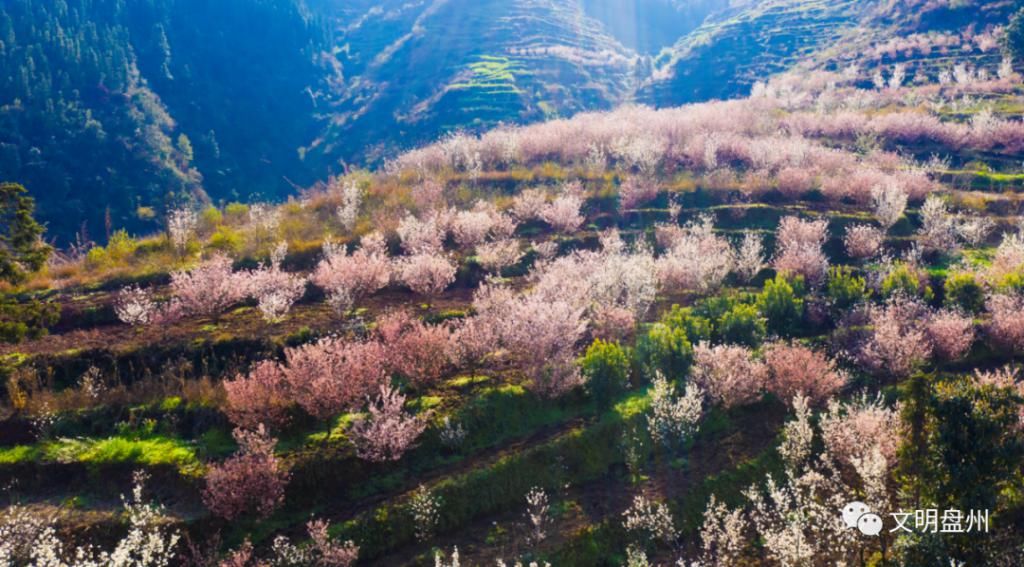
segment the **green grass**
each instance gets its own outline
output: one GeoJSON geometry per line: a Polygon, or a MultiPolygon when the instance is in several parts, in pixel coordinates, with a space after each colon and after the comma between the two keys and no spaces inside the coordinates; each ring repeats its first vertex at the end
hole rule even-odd
{"type": "Polygon", "coordinates": [[[134,464],[146,466],[173,466],[188,476],[201,474],[202,467],[196,454],[196,446],[183,440],[159,436],[138,439],[116,436],[102,439],[60,439],[29,445],[21,445],[0,449],[0,464],[5,465],[32,463],[81,463],[93,466],[120,464],[134,464]]]}
{"type": "Polygon", "coordinates": [[[485,56],[481,56],[479,61],[469,64],[468,67],[473,76],[465,82],[451,84],[449,88],[461,90],[476,89],[487,89],[490,94],[520,94],[520,90],[515,85],[517,76],[524,74],[521,65],[506,57],[485,56]]]}
{"type": "Polygon", "coordinates": [[[491,380],[490,376],[480,375],[468,376],[467,374],[462,376],[458,376],[447,381],[445,385],[455,388],[462,388],[473,385],[484,383],[491,380]]]}

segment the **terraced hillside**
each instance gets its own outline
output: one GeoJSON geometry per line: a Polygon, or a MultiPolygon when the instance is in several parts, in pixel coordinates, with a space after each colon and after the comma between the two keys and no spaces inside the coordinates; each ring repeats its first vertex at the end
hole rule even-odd
{"type": "Polygon", "coordinates": [[[340,102],[332,108],[332,128],[312,146],[327,155],[350,156],[366,151],[367,146],[380,148],[369,156],[371,160],[392,154],[395,147],[411,147],[458,128],[483,129],[504,122],[527,122],[589,109],[609,108],[622,100],[631,88],[634,54],[605,31],[599,22],[585,15],[576,3],[559,0],[520,0],[509,2],[369,3],[341,8],[343,17],[338,19],[340,54],[347,79],[340,102]]]}
{"type": "Polygon", "coordinates": [[[934,81],[943,70],[951,76],[955,62],[994,73],[1000,59],[998,29],[1007,24],[1016,4],[1004,1],[938,2],[901,1],[893,2],[813,2],[773,0],[762,2],[745,2],[711,15],[703,25],[682,38],[656,60],[653,76],[640,87],[638,99],[652,104],[663,105],[747,95],[755,83],[792,68],[837,70],[848,68],[868,84],[878,70],[888,79],[892,64],[903,62],[906,81],[919,74],[934,81]]]}
{"type": "MultiPolygon", "coordinates": [[[[152,558],[147,564],[491,565],[520,560],[563,566],[642,564],[770,565],[858,563],[1012,565],[1024,550],[1020,357],[1024,351],[1023,123],[1021,78],[1004,65],[1004,75],[868,89],[861,78],[825,71],[775,78],[751,98],[657,110],[633,107],[473,135],[458,135],[404,154],[383,170],[353,172],[276,207],[255,203],[175,211],[169,232],[138,239],[124,234],[80,258],[62,258],[20,285],[5,284],[2,317],[47,335],[0,346],[4,401],[0,431],[0,482],[11,498],[0,519],[0,559],[33,565],[54,554],[75,565],[111,563],[99,550],[152,558]],[[860,534],[836,512],[853,498],[884,514],[923,507],[987,512],[986,532],[860,534]],[[48,304],[60,310],[55,322],[34,315],[48,304]]],[[[494,84],[517,72],[511,60],[480,58],[479,81],[494,84]]]]}
{"type": "Polygon", "coordinates": [[[713,16],[701,26],[683,38],[656,61],[658,69],[651,81],[644,85],[639,95],[640,99],[658,104],[667,105],[718,98],[722,99],[746,94],[755,82],[784,71],[814,55],[837,40],[843,32],[854,29],[871,4],[862,2],[811,2],[784,0],[772,0],[761,2],[748,2],[713,16]]]}
{"type": "Polygon", "coordinates": [[[995,72],[1000,60],[1000,31],[1017,7],[1013,2],[996,1],[971,3],[941,3],[899,2],[878,7],[869,12],[862,25],[846,31],[834,44],[823,49],[805,62],[804,67],[836,69],[858,66],[866,74],[883,69],[886,77],[890,76],[891,65],[902,64],[906,81],[926,82],[927,78],[936,79],[945,72],[952,81],[954,68],[959,64],[975,71],[995,72]]]}

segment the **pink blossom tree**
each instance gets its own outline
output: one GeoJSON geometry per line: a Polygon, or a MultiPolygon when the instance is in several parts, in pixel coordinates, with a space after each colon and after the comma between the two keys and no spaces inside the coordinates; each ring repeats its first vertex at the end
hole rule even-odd
{"type": "Polygon", "coordinates": [[[718,288],[733,267],[733,250],[728,240],[714,233],[713,220],[710,215],[705,215],[676,231],[670,231],[666,236],[668,249],[657,261],[658,282],[664,287],[685,289],[705,292],[718,288]]]}
{"type": "Polygon", "coordinates": [[[490,272],[499,272],[504,269],[517,264],[523,256],[518,240],[512,239],[504,239],[496,241],[484,243],[477,246],[476,253],[477,260],[484,269],[490,272]]]}
{"type": "Polygon", "coordinates": [[[329,534],[330,523],[323,520],[311,520],[306,526],[311,542],[311,549],[315,556],[315,565],[325,567],[350,567],[358,558],[359,548],[351,540],[341,543],[333,541],[329,534]]]}
{"type": "Polygon", "coordinates": [[[1017,233],[1006,233],[996,250],[994,257],[986,275],[987,279],[997,286],[1006,276],[1017,272],[1024,268],[1024,235],[1017,233]]]}
{"type": "Polygon", "coordinates": [[[880,397],[872,399],[865,394],[846,404],[831,400],[828,405],[828,410],[821,416],[820,425],[822,435],[829,454],[834,458],[845,464],[853,466],[856,461],[867,459],[873,450],[878,450],[889,466],[896,464],[897,453],[901,440],[902,426],[898,408],[889,408],[884,405],[880,397]]]}
{"type": "Polygon", "coordinates": [[[438,181],[429,177],[414,187],[412,191],[412,196],[416,206],[421,211],[426,211],[443,205],[444,201],[444,186],[438,181]]]}
{"type": "Polygon", "coordinates": [[[226,394],[227,404],[225,411],[232,423],[244,428],[253,429],[264,423],[275,426],[282,426],[287,422],[289,410],[293,404],[290,397],[288,383],[282,369],[276,362],[267,360],[256,363],[248,374],[239,374],[233,379],[223,381],[223,387],[226,394]]]}
{"type": "Polygon", "coordinates": [[[759,235],[753,232],[746,232],[734,256],[734,261],[733,272],[744,282],[749,282],[755,278],[764,268],[766,264],[762,239],[759,235]]]}
{"type": "Polygon", "coordinates": [[[132,326],[143,325],[150,323],[158,307],[150,292],[137,286],[128,286],[119,292],[115,299],[114,308],[119,320],[132,326]]]}
{"type": "Polygon", "coordinates": [[[773,265],[777,271],[802,276],[809,284],[816,285],[824,281],[828,268],[828,260],[822,249],[827,233],[827,222],[823,220],[811,221],[802,220],[796,217],[785,217],[780,223],[777,233],[777,250],[773,265]]]}
{"type": "Polygon", "coordinates": [[[795,200],[800,198],[814,188],[815,182],[814,172],[805,167],[791,167],[783,167],[776,175],[777,188],[783,195],[789,199],[795,200]]]}
{"type": "Polygon", "coordinates": [[[935,195],[930,195],[920,209],[920,216],[922,225],[918,232],[918,240],[923,249],[944,254],[949,254],[959,250],[959,243],[957,239],[957,226],[956,219],[953,214],[949,212],[945,202],[939,197],[935,195]]]}
{"type": "Polygon", "coordinates": [[[287,250],[286,244],[276,250],[274,257],[269,265],[260,266],[257,270],[237,274],[240,284],[244,286],[246,295],[256,300],[260,311],[266,320],[272,322],[280,321],[297,301],[306,293],[306,281],[304,277],[286,272],[281,269],[281,262],[287,250]]]}
{"type": "Polygon", "coordinates": [[[472,210],[457,213],[452,224],[452,232],[456,243],[463,248],[471,248],[483,242],[491,230],[494,223],[490,212],[480,207],[476,207],[472,210]]]}
{"type": "Polygon", "coordinates": [[[466,366],[472,372],[483,359],[499,348],[500,330],[490,324],[487,319],[479,316],[465,318],[455,326],[448,344],[448,358],[452,363],[461,367],[466,366]]]}
{"type": "Polygon", "coordinates": [[[521,221],[526,221],[540,218],[548,203],[546,193],[540,189],[531,188],[523,190],[513,198],[512,214],[521,221]]]}
{"type": "Polygon", "coordinates": [[[310,542],[300,545],[293,544],[287,535],[279,535],[274,538],[265,562],[257,558],[251,544],[246,540],[241,547],[230,555],[228,561],[220,563],[220,567],[250,567],[291,566],[336,567],[349,567],[358,559],[359,547],[351,541],[340,542],[332,540],[329,534],[330,524],[324,520],[312,520],[306,523],[306,529],[310,542]]]}
{"type": "Polygon", "coordinates": [[[846,380],[845,374],[837,368],[835,363],[822,353],[802,346],[780,342],[769,345],[764,350],[764,358],[768,373],[766,389],[788,404],[798,395],[806,396],[812,403],[822,403],[843,386],[846,380]]]}
{"type": "Polygon", "coordinates": [[[239,446],[239,452],[222,463],[211,466],[206,475],[206,486],[203,492],[204,503],[215,514],[229,521],[248,513],[253,513],[262,518],[267,517],[283,503],[289,475],[282,467],[274,453],[276,442],[262,425],[251,431],[237,429],[232,433],[239,446]]]}
{"type": "Polygon", "coordinates": [[[577,231],[583,223],[585,219],[580,212],[582,201],[580,197],[572,194],[565,194],[557,198],[545,207],[540,213],[540,218],[553,227],[556,231],[567,234],[577,231]]]}
{"type": "Polygon", "coordinates": [[[869,313],[871,327],[870,335],[860,350],[859,358],[864,366],[874,372],[895,377],[906,377],[916,368],[928,360],[932,354],[932,346],[925,331],[919,323],[926,317],[926,311],[921,305],[898,294],[888,301],[884,307],[872,307],[869,313]]]}
{"type": "Polygon", "coordinates": [[[528,294],[519,298],[512,303],[510,317],[503,331],[502,342],[520,364],[524,372],[531,380],[530,388],[541,396],[555,398],[582,384],[582,377],[575,362],[575,350],[586,328],[584,309],[569,302],[560,300],[549,302],[538,294],[528,294]]]}
{"type": "Polygon", "coordinates": [[[858,260],[863,260],[872,258],[877,255],[881,248],[884,240],[884,234],[879,230],[869,225],[863,224],[855,224],[847,227],[843,242],[848,255],[852,258],[858,260]]]}
{"type": "Polygon", "coordinates": [[[183,312],[189,315],[208,316],[217,316],[228,307],[244,298],[248,290],[244,275],[241,276],[232,272],[232,261],[226,256],[217,254],[190,271],[177,271],[171,273],[171,290],[174,297],[179,303],[183,312]]]}
{"type": "Polygon", "coordinates": [[[872,191],[872,202],[874,215],[886,231],[892,228],[903,215],[906,208],[908,196],[899,185],[894,182],[890,181],[883,185],[876,186],[872,191]]]}
{"type": "Polygon", "coordinates": [[[990,320],[987,331],[991,341],[996,346],[1009,352],[1021,352],[1024,348],[1024,299],[1017,296],[1002,294],[993,294],[986,300],[986,307],[990,315],[990,320]]]}
{"type": "Polygon", "coordinates": [[[334,338],[326,338],[316,343],[288,349],[285,353],[286,364],[281,366],[290,397],[308,413],[319,419],[326,419],[341,412],[355,409],[361,400],[373,393],[388,380],[388,361],[393,357],[384,346],[374,341],[356,342],[347,342],[334,338]]]}
{"type": "Polygon", "coordinates": [[[761,399],[768,373],[767,368],[764,363],[754,360],[751,350],[742,346],[726,345],[709,346],[708,342],[701,342],[694,349],[694,361],[692,371],[692,379],[702,387],[712,401],[721,404],[727,408],[749,404],[761,399]]]}
{"type": "Polygon", "coordinates": [[[391,279],[392,266],[387,254],[385,241],[381,233],[372,233],[363,237],[360,248],[349,256],[343,246],[326,245],[324,258],[319,262],[311,278],[314,284],[326,290],[329,295],[329,301],[341,310],[346,310],[365,297],[387,286],[391,279]]]}
{"type": "Polygon", "coordinates": [[[387,315],[378,321],[377,332],[381,339],[382,347],[388,354],[387,365],[391,370],[404,376],[420,387],[432,384],[441,378],[448,370],[450,366],[449,352],[452,335],[450,328],[446,325],[426,325],[421,320],[411,317],[407,311],[399,311],[387,315]]]}
{"type": "Polygon", "coordinates": [[[622,211],[633,209],[640,205],[648,202],[657,197],[659,189],[656,179],[646,176],[641,175],[639,176],[630,176],[623,182],[620,188],[620,207],[622,211]]]}
{"type": "Polygon", "coordinates": [[[637,323],[635,312],[627,308],[611,305],[613,306],[599,306],[592,310],[591,324],[594,337],[609,341],[625,341],[635,330],[637,323]]]}
{"type": "Polygon", "coordinates": [[[405,258],[398,263],[398,275],[400,280],[414,292],[430,297],[434,297],[440,294],[455,281],[457,269],[456,265],[446,257],[439,254],[422,253],[405,258]]]}
{"type": "Polygon", "coordinates": [[[974,340],[975,334],[975,329],[973,321],[970,317],[953,310],[942,310],[929,317],[926,326],[926,332],[936,356],[943,360],[951,361],[960,359],[968,352],[974,340]]]}
{"type": "Polygon", "coordinates": [[[404,411],[405,397],[398,390],[386,385],[381,385],[378,396],[368,407],[369,416],[354,423],[350,431],[350,437],[356,448],[358,456],[363,459],[376,462],[397,461],[408,450],[413,447],[416,440],[428,426],[427,415],[413,416],[404,411]]]}
{"type": "Polygon", "coordinates": [[[398,234],[401,240],[403,249],[410,254],[428,254],[440,252],[442,249],[446,233],[445,227],[441,223],[438,215],[431,215],[423,219],[418,218],[409,213],[400,223],[397,229],[398,234]]]}

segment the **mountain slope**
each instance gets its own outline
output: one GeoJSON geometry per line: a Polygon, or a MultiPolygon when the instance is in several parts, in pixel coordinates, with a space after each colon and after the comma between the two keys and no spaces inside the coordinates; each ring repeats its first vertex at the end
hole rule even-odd
{"type": "Polygon", "coordinates": [[[338,23],[339,57],[347,75],[344,91],[332,113],[332,126],[313,147],[326,155],[353,156],[369,145],[370,161],[392,152],[395,147],[408,147],[435,138],[441,133],[460,127],[483,128],[502,122],[524,122],[596,108],[607,108],[622,101],[632,89],[635,54],[605,31],[600,22],[587,16],[577,3],[564,0],[531,0],[466,2],[437,0],[427,3],[364,3],[364,13],[347,7],[347,19],[338,23]]]}
{"type": "Polygon", "coordinates": [[[191,169],[186,153],[174,144],[175,124],[159,99],[142,78],[121,5],[83,1],[56,4],[38,0],[18,0],[5,4],[0,13],[0,178],[25,183],[37,198],[41,217],[48,222],[51,234],[71,235],[84,224],[93,233],[103,230],[105,214],[113,217],[111,222],[120,225],[127,220],[134,203],[148,204],[160,201],[166,192],[190,192],[198,189],[198,174],[191,169]]]}
{"type": "Polygon", "coordinates": [[[753,0],[734,3],[729,9],[712,14],[703,24],[660,55],[651,78],[639,87],[637,98],[652,105],[669,106],[690,102],[747,95],[754,83],[794,68],[832,70],[855,66],[863,80],[870,81],[874,71],[897,62],[908,63],[908,78],[919,72],[934,77],[942,70],[950,71],[959,63],[994,69],[999,60],[998,28],[1007,24],[1017,2],[973,0],[955,1],[897,0],[874,2],[807,0],[753,0]]]}
{"type": "Polygon", "coordinates": [[[865,3],[849,0],[767,0],[741,3],[727,11],[715,15],[660,56],[652,79],[642,86],[638,94],[640,100],[660,106],[666,106],[715,98],[728,98],[746,94],[753,83],[787,69],[838,39],[842,32],[856,26],[865,7],[865,3]]]}
{"type": "Polygon", "coordinates": [[[49,224],[49,233],[65,241],[82,228],[97,240],[117,227],[148,231],[156,227],[151,210],[161,211],[176,201],[207,198],[203,188],[215,199],[256,195],[279,197],[293,190],[293,183],[308,184],[320,177],[320,170],[298,160],[300,147],[318,133],[317,98],[332,69],[317,49],[327,38],[293,0],[229,0],[210,3],[199,0],[151,0],[129,3],[118,0],[14,0],[0,7],[0,178],[24,183],[38,200],[40,217],[49,224]]]}

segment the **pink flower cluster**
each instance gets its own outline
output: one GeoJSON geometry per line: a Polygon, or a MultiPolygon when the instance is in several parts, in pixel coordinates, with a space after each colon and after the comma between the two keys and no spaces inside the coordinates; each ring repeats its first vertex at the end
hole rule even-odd
{"type": "Polygon", "coordinates": [[[745,347],[734,345],[719,345],[712,347],[703,341],[694,348],[694,360],[692,372],[693,379],[706,393],[711,400],[727,408],[753,403],[761,399],[768,377],[768,367],[762,362],[754,359],[752,351],[745,347]]]}
{"type": "Polygon", "coordinates": [[[206,486],[203,492],[204,503],[214,514],[229,520],[251,513],[261,517],[266,517],[284,502],[284,491],[289,479],[289,474],[283,470],[274,452],[276,442],[261,425],[251,431],[237,429],[232,433],[239,446],[239,452],[222,463],[211,466],[206,476],[206,486]]]}
{"type": "Polygon", "coordinates": [[[324,257],[317,266],[311,278],[314,284],[328,291],[330,301],[341,310],[347,310],[355,303],[388,285],[392,274],[392,264],[387,254],[386,245],[383,236],[378,233],[372,233],[363,237],[361,247],[349,255],[343,246],[330,245],[325,246],[324,257]]]}
{"type": "Polygon", "coordinates": [[[350,435],[360,458],[378,462],[399,460],[406,451],[414,446],[415,441],[428,426],[428,414],[413,416],[404,411],[405,397],[398,390],[381,384],[378,397],[368,407],[369,416],[354,423],[351,429],[350,435]]]}
{"type": "Polygon", "coordinates": [[[383,316],[379,322],[375,336],[367,340],[350,341],[329,337],[314,343],[286,349],[283,362],[263,361],[256,364],[248,374],[240,374],[224,383],[227,399],[226,413],[237,424],[247,427],[262,423],[278,426],[286,424],[293,404],[317,419],[325,419],[345,411],[356,411],[395,374],[405,377],[415,385],[421,387],[434,383],[450,369],[451,331],[447,326],[430,326],[410,317],[405,311],[383,316]]]}
{"type": "Polygon", "coordinates": [[[782,219],[777,230],[777,248],[773,266],[779,272],[803,276],[809,284],[816,285],[822,282],[827,274],[829,263],[822,249],[827,235],[827,221],[823,220],[810,221],[791,216],[782,219]]]}
{"type": "Polygon", "coordinates": [[[847,376],[823,353],[796,344],[776,343],[765,347],[763,356],[768,372],[766,389],[780,399],[789,403],[798,395],[806,396],[811,403],[822,404],[834,393],[844,386],[847,376]]]}

